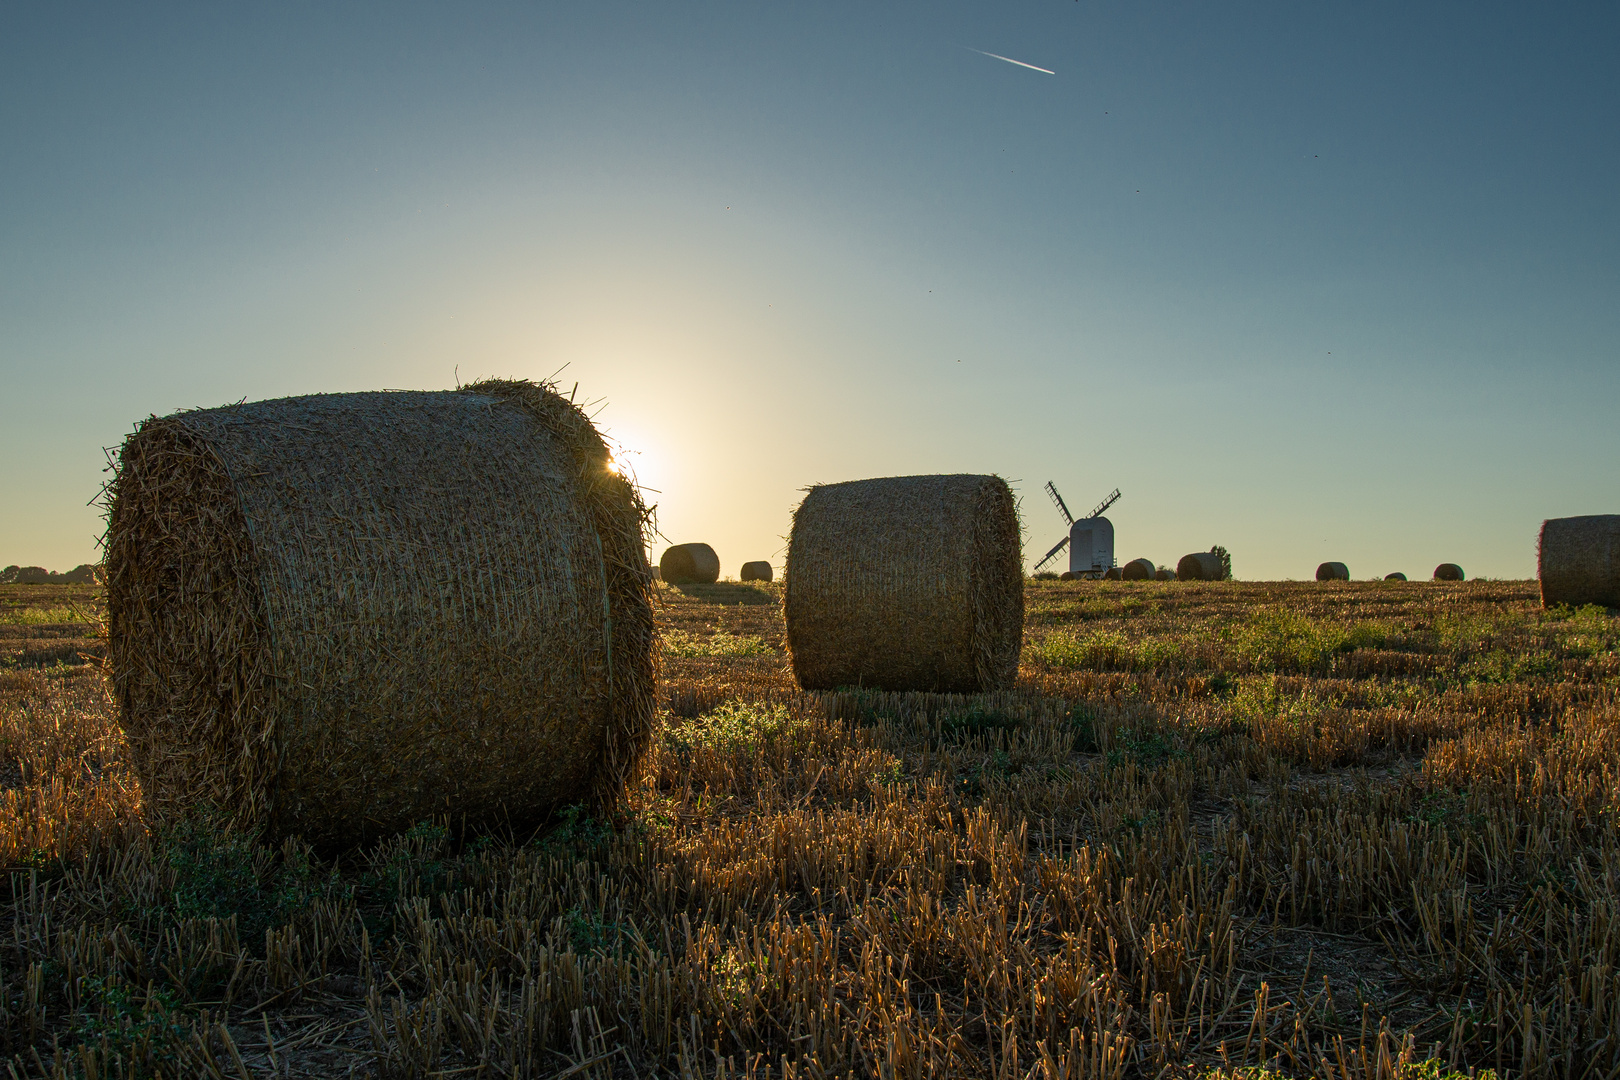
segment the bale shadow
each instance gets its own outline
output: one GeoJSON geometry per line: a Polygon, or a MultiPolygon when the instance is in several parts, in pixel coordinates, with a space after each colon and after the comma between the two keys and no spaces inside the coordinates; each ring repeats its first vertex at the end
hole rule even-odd
{"type": "Polygon", "coordinates": [[[745,605],[768,605],[777,603],[776,599],[769,591],[748,584],[721,582],[710,584],[681,584],[671,586],[683,595],[709,603],[745,605]]]}

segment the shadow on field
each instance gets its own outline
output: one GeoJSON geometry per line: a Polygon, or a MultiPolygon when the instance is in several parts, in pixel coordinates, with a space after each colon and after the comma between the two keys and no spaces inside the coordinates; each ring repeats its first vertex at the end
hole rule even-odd
{"type": "Polygon", "coordinates": [[[671,586],[684,596],[708,603],[727,605],[769,605],[778,602],[770,592],[752,585],[722,582],[711,584],[686,584],[671,586]]]}

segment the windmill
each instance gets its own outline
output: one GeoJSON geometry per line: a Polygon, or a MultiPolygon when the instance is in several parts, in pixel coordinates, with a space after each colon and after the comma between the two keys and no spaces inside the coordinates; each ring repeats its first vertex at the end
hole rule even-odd
{"type": "Polygon", "coordinates": [[[1047,481],[1045,490],[1069,526],[1069,533],[1036,564],[1035,571],[1039,572],[1051,562],[1067,547],[1070,552],[1070,572],[1076,576],[1099,577],[1114,565],[1112,523],[1100,515],[1121,498],[1121,491],[1116,488],[1108,495],[1084,518],[1075,520],[1052,482],[1047,481]]]}

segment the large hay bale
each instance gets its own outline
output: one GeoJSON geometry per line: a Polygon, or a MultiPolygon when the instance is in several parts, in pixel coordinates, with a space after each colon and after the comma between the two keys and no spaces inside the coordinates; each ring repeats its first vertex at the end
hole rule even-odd
{"type": "Polygon", "coordinates": [[[1316,581],[1349,580],[1349,574],[1346,564],[1339,562],[1322,562],[1316,570],[1316,581]]]}
{"type": "Polygon", "coordinates": [[[1545,520],[1541,531],[1538,546],[1538,574],[1544,607],[1561,604],[1579,606],[1591,604],[1620,608],[1620,515],[1591,515],[1545,520]]]}
{"type": "Polygon", "coordinates": [[[1195,552],[1184,556],[1177,562],[1176,579],[1184,581],[1218,581],[1224,579],[1224,565],[1218,552],[1195,552]]]}
{"type": "Polygon", "coordinates": [[[1153,580],[1157,568],[1151,560],[1144,558],[1138,558],[1127,563],[1121,570],[1122,580],[1133,581],[1153,580]]]}
{"type": "Polygon", "coordinates": [[[1464,570],[1458,564],[1450,563],[1442,563],[1436,567],[1433,573],[1433,580],[1439,581],[1458,582],[1465,580],[1464,570]]]}
{"type": "Polygon", "coordinates": [[[1005,481],[993,476],[935,475],[872,479],[811,487],[794,515],[787,559],[785,614],[791,659],[799,684],[808,690],[853,685],[896,691],[980,692],[1007,688],[1016,676],[1023,621],[1021,539],[1014,499],[1005,481]]]}
{"type": "Polygon", "coordinates": [[[189,412],[147,420],[126,440],[108,497],[107,596],[113,685],[148,816],[163,820],[212,802],[243,824],[304,835],[322,846],[349,845],[441,813],[461,822],[533,821],[558,804],[614,794],[634,767],[654,723],[654,631],[642,534],[644,510],[633,486],[608,469],[608,451],[583,411],[545,385],[491,380],[454,391],[318,395],[189,412]]]}
{"type": "Polygon", "coordinates": [[[743,564],[740,574],[740,580],[744,582],[754,581],[771,582],[773,578],[773,568],[771,563],[767,561],[751,561],[743,564]]]}
{"type": "Polygon", "coordinates": [[[660,560],[661,580],[673,584],[711,584],[719,580],[720,562],[717,555],[709,545],[702,543],[687,543],[672,546],[666,550],[660,560]]]}
{"type": "Polygon", "coordinates": [[[1402,572],[1395,572],[1385,575],[1384,581],[1397,581],[1404,582],[1408,580],[1407,576],[1402,572]]]}

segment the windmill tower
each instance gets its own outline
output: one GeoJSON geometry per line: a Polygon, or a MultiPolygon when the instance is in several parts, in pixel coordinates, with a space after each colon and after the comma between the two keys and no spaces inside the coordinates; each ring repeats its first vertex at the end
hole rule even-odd
{"type": "Polygon", "coordinates": [[[1098,578],[1115,565],[1113,527],[1110,521],[1101,515],[1122,496],[1116,487],[1087,517],[1077,520],[1073,518],[1053,483],[1048,480],[1045,490],[1069,526],[1069,533],[1036,564],[1035,571],[1039,572],[1051,562],[1067,547],[1070,553],[1069,570],[1076,576],[1098,578]]]}

